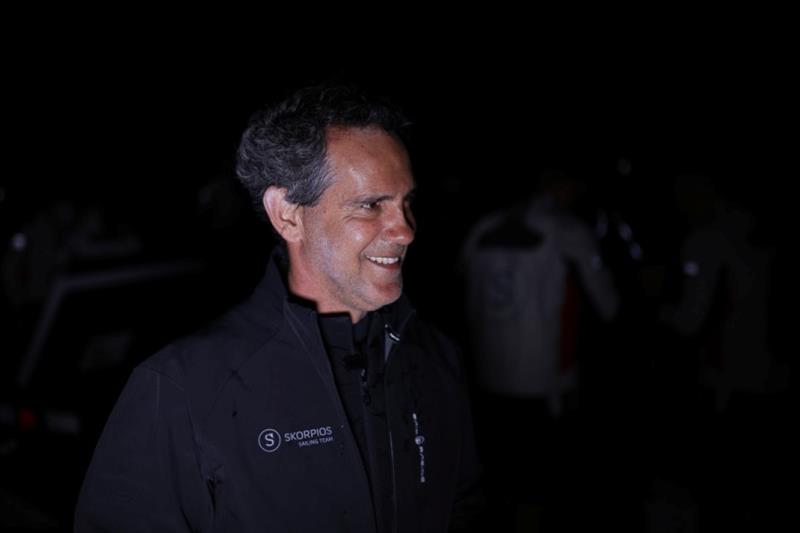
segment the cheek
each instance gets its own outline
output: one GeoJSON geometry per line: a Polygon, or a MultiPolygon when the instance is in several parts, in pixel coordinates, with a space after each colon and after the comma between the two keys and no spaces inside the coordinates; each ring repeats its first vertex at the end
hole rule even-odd
{"type": "Polygon", "coordinates": [[[359,249],[363,248],[371,241],[372,233],[370,225],[362,222],[352,222],[339,230],[343,233],[341,233],[341,238],[347,241],[348,244],[353,248],[359,249]]]}

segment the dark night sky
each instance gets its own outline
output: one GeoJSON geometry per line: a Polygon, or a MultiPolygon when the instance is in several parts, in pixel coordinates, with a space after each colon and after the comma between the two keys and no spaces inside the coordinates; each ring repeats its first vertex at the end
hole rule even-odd
{"type": "Polygon", "coordinates": [[[769,217],[789,207],[785,178],[796,175],[797,163],[791,159],[796,108],[785,51],[777,41],[754,47],[745,39],[734,44],[722,40],[698,49],[682,35],[642,42],[622,39],[613,49],[577,44],[571,49],[550,42],[547,46],[457,44],[386,51],[379,45],[367,56],[363,45],[342,55],[321,48],[316,55],[267,47],[246,59],[210,46],[194,49],[187,45],[158,49],[133,41],[125,46],[89,40],[79,45],[49,42],[33,56],[11,57],[4,108],[7,146],[3,181],[5,216],[18,221],[48,197],[62,195],[95,200],[129,211],[192,200],[189,192],[217,174],[231,174],[231,157],[249,114],[293,88],[334,76],[363,83],[396,100],[416,122],[413,147],[418,181],[431,202],[443,202],[450,217],[467,223],[483,212],[508,203],[526,190],[544,166],[563,166],[591,181],[599,201],[631,211],[658,209],[668,202],[668,179],[676,173],[707,173],[729,192],[769,217]],[[615,169],[620,156],[631,160],[633,172],[624,178],[615,169]]]}
{"type": "MultiPolygon", "coordinates": [[[[346,61],[335,63],[288,59],[243,65],[220,58],[206,63],[203,57],[160,57],[152,52],[109,57],[53,54],[42,62],[18,62],[7,81],[11,91],[4,104],[18,142],[26,154],[54,164],[65,155],[85,175],[103,174],[92,161],[97,157],[123,171],[134,165],[184,166],[195,172],[192,161],[214,161],[230,152],[249,112],[291,88],[338,74],[361,81],[396,99],[416,120],[444,157],[429,153],[430,160],[446,158],[460,170],[480,166],[518,167],[556,151],[577,159],[602,153],[612,157],[626,151],[673,162],[699,160],[711,166],[758,151],[765,155],[779,146],[784,133],[776,131],[790,115],[789,73],[779,59],[731,57],[690,56],[688,51],[674,58],[585,57],[575,65],[570,57],[541,64],[519,52],[507,57],[431,57],[394,62],[346,61]]],[[[41,168],[53,182],[56,169],[41,168]]]]}

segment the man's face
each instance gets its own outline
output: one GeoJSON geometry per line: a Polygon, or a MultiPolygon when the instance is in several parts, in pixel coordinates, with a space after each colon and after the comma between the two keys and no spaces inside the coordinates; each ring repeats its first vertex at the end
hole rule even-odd
{"type": "Polygon", "coordinates": [[[330,128],[327,133],[327,161],[333,180],[315,206],[302,208],[302,238],[297,255],[291,269],[304,284],[298,292],[316,301],[319,312],[349,312],[354,321],[359,320],[365,313],[393,302],[400,296],[402,288],[401,270],[407,249],[414,237],[414,222],[410,207],[410,198],[414,183],[407,152],[398,140],[380,129],[330,128]]]}

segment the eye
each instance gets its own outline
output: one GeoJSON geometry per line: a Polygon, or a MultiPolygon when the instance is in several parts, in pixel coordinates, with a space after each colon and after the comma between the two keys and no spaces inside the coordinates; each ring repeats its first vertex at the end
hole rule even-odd
{"type": "Polygon", "coordinates": [[[362,209],[369,210],[373,210],[377,209],[379,205],[379,201],[373,201],[369,202],[365,202],[361,203],[359,207],[362,209]]]}

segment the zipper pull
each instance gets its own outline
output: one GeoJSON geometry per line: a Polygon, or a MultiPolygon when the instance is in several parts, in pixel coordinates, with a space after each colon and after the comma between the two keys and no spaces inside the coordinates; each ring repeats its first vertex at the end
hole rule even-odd
{"type": "Polygon", "coordinates": [[[384,324],[385,337],[384,338],[384,362],[388,361],[390,352],[391,352],[394,345],[400,341],[400,336],[392,330],[390,324],[384,324]]]}

